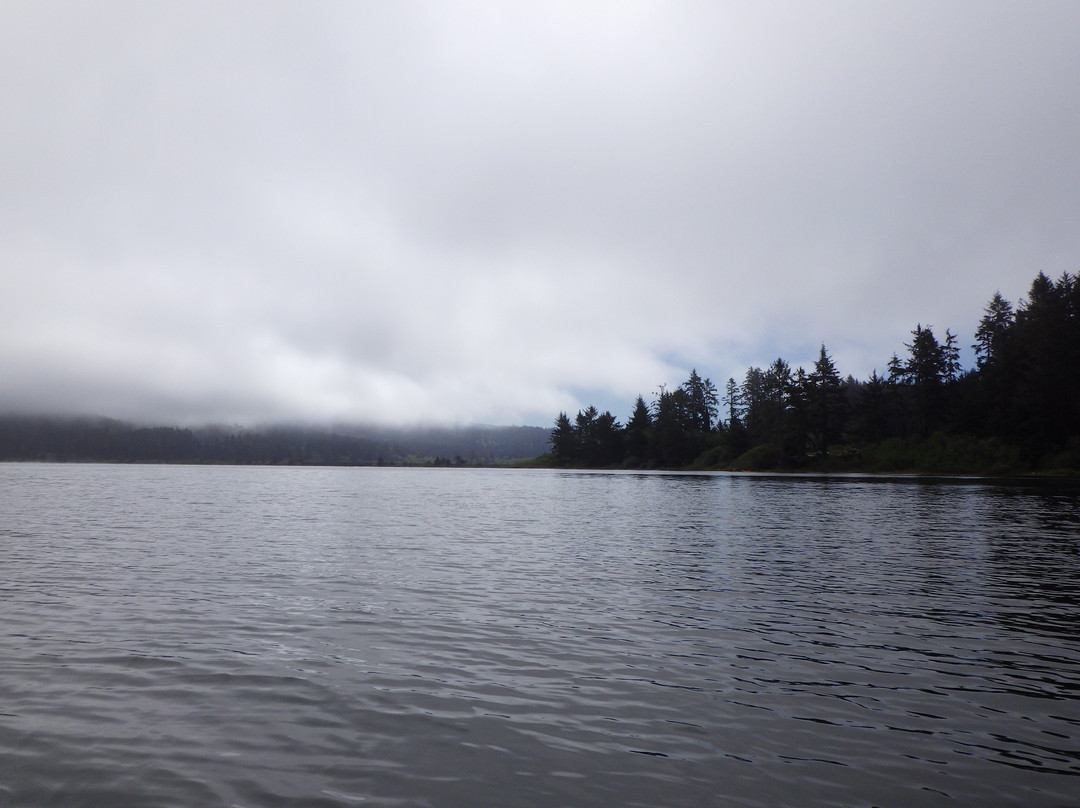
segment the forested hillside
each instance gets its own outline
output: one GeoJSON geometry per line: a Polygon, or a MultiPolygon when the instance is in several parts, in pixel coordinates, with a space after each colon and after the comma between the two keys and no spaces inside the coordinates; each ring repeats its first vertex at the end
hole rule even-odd
{"type": "Polygon", "coordinates": [[[661,389],[650,404],[640,395],[625,427],[609,413],[586,407],[573,419],[561,412],[552,431],[550,461],[558,466],[650,468],[719,468],[924,471],[998,473],[1038,471],[1070,473],[1080,472],[1080,281],[1066,272],[1056,282],[1041,273],[1033,280],[1028,295],[1015,306],[998,293],[991,298],[974,334],[975,368],[961,368],[959,338],[947,328],[939,337],[929,325],[917,324],[904,346],[867,379],[844,378],[823,344],[811,368],[793,368],[781,357],[765,368],[750,367],[741,382],[729,378],[722,392],[695,371],[676,390],[661,389]]]}
{"type": "Polygon", "coordinates": [[[102,418],[57,418],[11,415],[0,417],[0,460],[332,465],[423,464],[443,465],[490,464],[537,456],[546,449],[548,431],[539,427],[384,428],[345,427],[334,430],[293,427],[276,427],[259,430],[211,428],[142,427],[102,418]]]}

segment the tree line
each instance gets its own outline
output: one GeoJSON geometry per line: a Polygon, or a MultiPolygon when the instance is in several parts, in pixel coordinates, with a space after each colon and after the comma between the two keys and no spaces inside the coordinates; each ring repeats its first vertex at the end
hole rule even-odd
{"type": "Polygon", "coordinates": [[[824,344],[811,368],[793,368],[781,357],[765,368],[749,367],[740,383],[730,377],[722,391],[695,370],[674,391],[661,387],[650,404],[639,394],[626,424],[590,405],[572,418],[560,412],[550,436],[550,461],[557,466],[648,468],[814,468],[926,466],[926,470],[1017,471],[1052,465],[1080,469],[1080,280],[1067,272],[1055,281],[1039,272],[1026,297],[1014,305],[997,292],[989,302],[974,334],[975,368],[961,368],[959,338],[948,329],[939,337],[930,325],[917,324],[902,352],[893,354],[881,375],[875,369],[865,381],[842,376],[824,344]]]}

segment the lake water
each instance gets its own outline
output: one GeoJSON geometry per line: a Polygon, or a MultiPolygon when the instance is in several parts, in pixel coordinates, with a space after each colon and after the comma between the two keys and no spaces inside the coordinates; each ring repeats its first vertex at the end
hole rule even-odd
{"type": "Polygon", "coordinates": [[[1070,486],[947,481],[451,469],[195,467],[0,464],[0,806],[336,806],[1066,806],[1080,803],[1080,491],[1070,486]]]}

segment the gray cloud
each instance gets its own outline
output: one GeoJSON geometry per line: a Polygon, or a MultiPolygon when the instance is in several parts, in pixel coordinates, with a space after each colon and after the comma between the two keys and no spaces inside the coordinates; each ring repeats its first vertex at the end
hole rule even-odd
{"type": "Polygon", "coordinates": [[[718,382],[782,355],[794,364],[811,362],[825,341],[845,374],[881,369],[917,322],[958,331],[965,343],[994,290],[1016,299],[1037,272],[1074,271],[1078,245],[1080,106],[1080,6],[1070,2],[956,3],[611,3],[514,5],[491,3],[6,3],[0,10],[0,268],[0,406],[90,412],[155,420],[429,420],[543,423],[588,401],[627,409],[635,395],[683,380],[692,364],[718,382]]]}

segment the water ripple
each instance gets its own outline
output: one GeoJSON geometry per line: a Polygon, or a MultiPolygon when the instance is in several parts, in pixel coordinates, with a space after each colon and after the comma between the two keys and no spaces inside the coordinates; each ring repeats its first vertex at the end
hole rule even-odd
{"type": "Polygon", "coordinates": [[[1080,768],[1080,634],[1074,605],[1080,592],[1075,490],[1016,486],[728,476],[367,469],[270,469],[0,465],[0,543],[6,579],[0,592],[0,804],[74,806],[686,806],[1074,804],[1080,768]]]}

